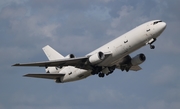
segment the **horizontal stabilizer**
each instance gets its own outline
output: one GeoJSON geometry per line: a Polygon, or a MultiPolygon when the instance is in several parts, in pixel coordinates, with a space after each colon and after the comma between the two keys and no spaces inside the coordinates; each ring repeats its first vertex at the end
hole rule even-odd
{"type": "Polygon", "coordinates": [[[26,77],[31,77],[38,78],[51,79],[56,79],[64,76],[66,74],[27,74],[23,76],[26,77]]]}

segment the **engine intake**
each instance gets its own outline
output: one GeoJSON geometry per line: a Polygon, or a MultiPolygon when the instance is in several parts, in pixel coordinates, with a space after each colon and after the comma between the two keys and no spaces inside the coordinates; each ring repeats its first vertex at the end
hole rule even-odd
{"type": "Polygon", "coordinates": [[[131,59],[131,64],[134,66],[142,64],[146,59],[146,56],[142,53],[137,55],[131,59]]]}
{"type": "Polygon", "coordinates": [[[103,52],[99,52],[97,53],[96,53],[90,56],[89,58],[89,62],[92,64],[97,64],[101,62],[105,57],[104,53],[103,52]]]}
{"type": "Polygon", "coordinates": [[[74,54],[69,54],[65,57],[66,59],[71,58],[75,58],[74,54]]]}

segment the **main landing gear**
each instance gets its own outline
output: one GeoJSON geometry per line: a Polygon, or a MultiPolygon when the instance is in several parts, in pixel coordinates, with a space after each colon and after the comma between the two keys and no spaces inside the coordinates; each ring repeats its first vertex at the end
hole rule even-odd
{"type": "Polygon", "coordinates": [[[153,39],[149,40],[148,44],[150,45],[150,49],[155,49],[155,46],[151,44],[154,43],[156,40],[156,38],[151,38],[153,39]]]}
{"type": "Polygon", "coordinates": [[[121,71],[125,71],[124,70],[127,72],[130,70],[131,66],[127,64],[122,65],[120,67],[121,71]]]}
{"type": "Polygon", "coordinates": [[[90,73],[93,75],[98,74],[98,76],[102,78],[106,75],[107,76],[112,73],[113,73],[114,69],[115,71],[115,66],[111,66],[113,67],[108,67],[104,68],[98,67],[94,68],[94,70],[90,73]]]}
{"type": "Polygon", "coordinates": [[[106,75],[103,73],[99,73],[98,76],[102,78],[106,75]]]}

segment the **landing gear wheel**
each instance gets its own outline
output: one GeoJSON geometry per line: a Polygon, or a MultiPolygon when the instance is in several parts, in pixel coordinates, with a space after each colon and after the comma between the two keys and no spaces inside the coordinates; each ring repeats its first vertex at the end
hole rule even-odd
{"type": "Polygon", "coordinates": [[[126,68],[122,66],[120,67],[121,71],[124,71],[125,69],[126,68]]]}
{"type": "Polygon", "coordinates": [[[126,69],[125,67],[126,72],[127,72],[131,69],[127,67],[126,69]]]}
{"type": "Polygon", "coordinates": [[[155,49],[155,46],[154,45],[150,45],[151,50],[152,49],[155,49]]]}
{"type": "Polygon", "coordinates": [[[93,75],[97,74],[95,72],[91,72],[92,76],[93,75]]]}
{"type": "Polygon", "coordinates": [[[98,76],[103,78],[105,76],[104,73],[99,73],[99,75],[98,76]]]}
{"type": "Polygon", "coordinates": [[[149,44],[151,49],[155,49],[155,47],[156,46],[152,45],[156,40],[156,38],[153,38],[149,40],[148,44],[149,44]]]}

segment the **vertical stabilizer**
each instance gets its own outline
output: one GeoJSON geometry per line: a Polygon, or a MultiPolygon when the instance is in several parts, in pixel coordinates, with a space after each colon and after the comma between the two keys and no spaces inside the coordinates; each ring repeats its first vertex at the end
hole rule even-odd
{"type": "Polygon", "coordinates": [[[65,57],[63,56],[51,47],[48,45],[46,45],[46,46],[42,48],[48,59],[51,60],[63,59],[65,57]]]}

